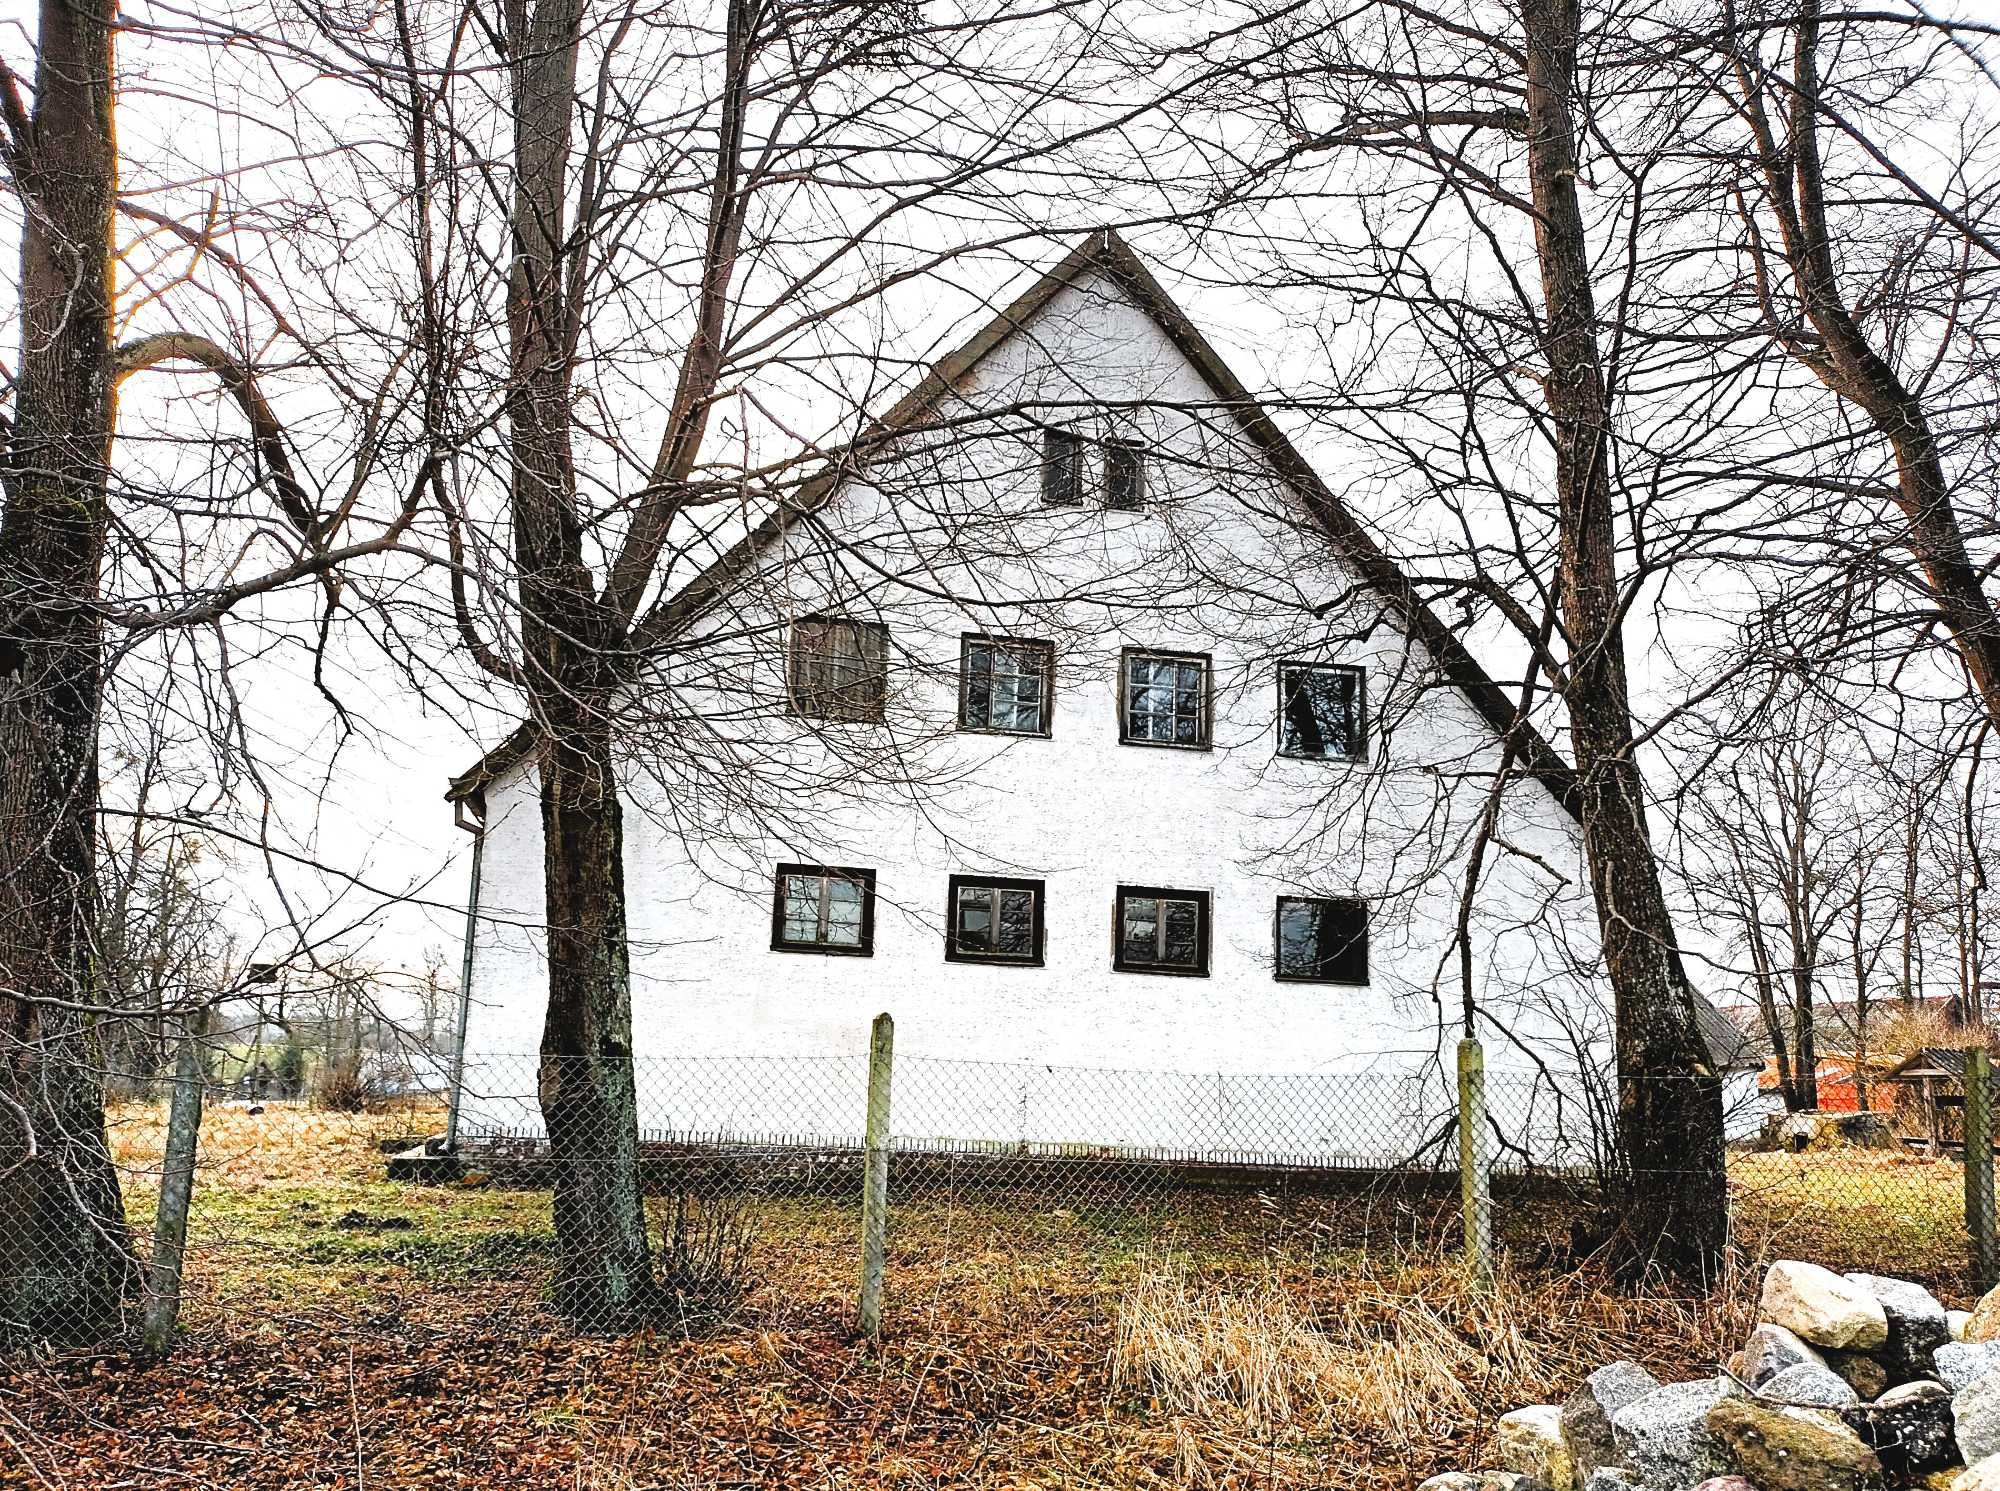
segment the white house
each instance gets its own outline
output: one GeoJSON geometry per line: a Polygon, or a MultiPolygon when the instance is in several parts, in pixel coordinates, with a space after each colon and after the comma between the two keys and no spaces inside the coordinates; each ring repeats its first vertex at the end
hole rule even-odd
{"type": "MultiPolygon", "coordinates": [[[[1601,1070],[1607,1021],[1568,770],[1319,479],[1126,246],[1099,233],[995,317],[881,421],[876,436],[831,466],[689,586],[658,682],[633,692],[624,775],[626,861],[642,1126],[657,1133],[851,1137],[861,1123],[860,1070],[877,1011],[897,1019],[896,1134],[908,1141],[1079,1144],[1280,1161],[1376,1163],[1409,1153],[1447,1109],[1465,995],[1477,1006],[1497,1115],[1536,1154],[1573,1156],[1589,1136],[1582,1071],[1601,1070]],[[1499,781],[1480,882],[1468,898],[1465,868],[1499,781]]],[[[450,787],[481,835],[461,1133],[538,1133],[533,1074],[546,988],[541,959],[542,860],[531,729],[525,727],[450,787]]]]}

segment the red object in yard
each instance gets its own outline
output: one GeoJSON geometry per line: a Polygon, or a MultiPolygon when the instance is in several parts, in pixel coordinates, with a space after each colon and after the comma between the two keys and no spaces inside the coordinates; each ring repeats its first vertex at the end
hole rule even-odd
{"type": "MultiPolygon", "coordinates": [[[[1817,1064],[1817,1110],[1824,1112],[1856,1112],[1860,1108],[1855,1077],[1856,1062],[1852,1057],[1833,1056],[1820,1058],[1817,1064]]],[[[1890,1112],[1894,1107],[1894,1088],[1880,1079],[1881,1073],[1887,1069],[1886,1064],[1871,1061],[1869,1065],[1868,1106],[1871,1111],[1890,1112]]],[[[1759,1090],[1773,1093],[1779,1089],[1778,1070],[1775,1058],[1768,1058],[1759,1077],[1759,1090]]]]}

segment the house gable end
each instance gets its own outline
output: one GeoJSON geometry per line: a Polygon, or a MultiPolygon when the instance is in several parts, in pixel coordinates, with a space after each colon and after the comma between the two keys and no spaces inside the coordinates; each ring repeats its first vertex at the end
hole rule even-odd
{"type": "MultiPolygon", "coordinates": [[[[658,645],[692,625],[754,569],[800,517],[822,511],[897,440],[921,427],[1000,347],[1028,328],[1066,290],[1100,274],[1135,304],[1194,369],[1212,396],[1214,412],[1227,415],[1285,485],[1335,552],[1386,605],[1496,736],[1510,743],[1515,768],[1539,780],[1572,817],[1578,810],[1574,772],[1415,591],[1408,579],[1317,474],[1210,343],[1117,234],[1101,229],[928,371],[923,380],[801,487],[793,502],[769,515],[674,597],[647,633],[634,639],[641,649],[658,645]]],[[[468,771],[452,779],[446,798],[460,802],[533,756],[533,728],[526,721],[468,771]]]]}

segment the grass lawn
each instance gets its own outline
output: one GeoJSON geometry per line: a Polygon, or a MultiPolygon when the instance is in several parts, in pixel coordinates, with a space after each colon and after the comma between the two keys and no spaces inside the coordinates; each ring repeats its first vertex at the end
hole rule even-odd
{"type": "MultiPolygon", "coordinates": [[[[1408,1487],[1437,1470],[1473,1465],[1499,1411],[1561,1396],[1584,1372],[1620,1354],[1684,1376],[1713,1368],[1714,1346],[1745,1328],[1742,1290],[1697,1302],[1614,1294],[1587,1273],[1536,1265],[1566,1222],[1559,1203],[1502,1206],[1511,1263],[1501,1291],[1469,1296],[1443,1250],[1456,1216],[1450,1195],[1194,1196],[1104,1199],[934,1194],[900,1203],[891,1229],[886,1337],[872,1346],[851,1335],[858,1209],[833,1198],[768,1197],[751,1204],[756,1234],[748,1294],[723,1322],[609,1340],[570,1336],[547,1312],[543,1294],[553,1261],[546,1193],[387,1183],[378,1142],[435,1128],[433,1114],[338,1115],[274,1109],[260,1116],[223,1108],[206,1116],[182,1346],[167,1363],[141,1367],[118,1355],[70,1354],[14,1363],[0,1378],[0,1484],[45,1487],[505,1487],[512,1491],[749,1487],[1408,1487]]],[[[1748,1249],[1861,1268],[1904,1255],[1947,1291],[1964,1268],[1956,1165],[1846,1154],[1744,1157],[1738,1164],[1739,1236],[1748,1249]]],[[[134,1225],[149,1224],[160,1115],[131,1108],[114,1128],[134,1225]]]]}

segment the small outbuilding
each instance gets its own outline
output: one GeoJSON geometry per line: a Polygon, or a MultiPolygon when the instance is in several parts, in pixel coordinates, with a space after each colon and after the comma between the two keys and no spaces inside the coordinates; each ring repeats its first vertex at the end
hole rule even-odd
{"type": "Polygon", "coordinates": [[[1924,1047],[1914,1050],[1890,1067],[1878,1080],[1891,1086],[1897,1095],[1893,1111],[1896,1130],[1906,1143],[1919,1144],[1934,1154],[1947,1147],[1963,1147],[1964,1140],[1965,1074],[1970,1047],[1924,1047]]]}

